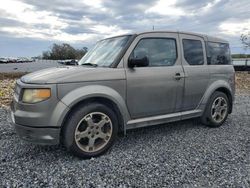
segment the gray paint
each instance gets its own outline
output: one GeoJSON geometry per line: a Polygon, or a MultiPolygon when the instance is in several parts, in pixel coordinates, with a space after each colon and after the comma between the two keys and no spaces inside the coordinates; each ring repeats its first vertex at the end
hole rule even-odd
{"type": "Polygon", "coordinates": [[[94,68],[87,66],[59,66],[61,67],[56,67],[48,69],[43,69],[43,70],[28,74],[22,77],[21,80],[22,82],[32,84],[51,84],[70,83],[74,83],[92,81],[115,80],[119,80],[124,79],[125,81],[125,77],[124,70],[120,69],[112,68],[106,68],[100,67],[94,68]]]}
{"type": "Polygon", "coordinates": [[[206,56],[206,53],[204,39],[206,39],[202,36],[198,36],[183,34],[179,34],[180,43],[182,51],[183,52],[182,38],[183,39],[188,39],[199,40],[202,42],[204,58],[204,65],[194,65],[190,66],[185,59],[183,55],[182,56],[182,63],[185,74],[185,79],[183,101],[181,109],[182,111],[191,110],[195,109],[199,103],[207,88],[210,77],[209,74],[206,56]]]}
{"type": "MultiPolygon", "coordinates": [[[[38,127],[55,128],[59,130],[66,116],[72,107],[82,101],[90,98],[97,97],[105,98],[115,103],[123,117],[124,130],[134,128],[140,127],[201,116],[212,93],[219,88],[226,88],[234,99],[234,70],[232,65],[207,65],[206,58],[205,41],[209,40],[212,41],[226,42],[224,40],[193,33],[175,32],[146,32],[137,34],[125,53],[122,54],[122,58],[116,68],[94,68],[86,66],[66,67],[58,67],[40,71],[29,74],[21,78],[17,83],[19,92],[21,88],[51,88],[52,94],[51,98],[45,101],[35,104],[27,104],[23,103],[18,99],[19,93],[14,95],[14,100],[12,106],[12,111],[13,121],[18,125],[25,126],[25,130],[32,126],[32,132],[37,126],[37,131],[39,131],[38,127]],[[175,38],[177,42],[178,57],[174,66],[168,67],[146,67],[128,68],[127,62],[130,54],[140,39],[146,37],[167,37],[175,38]],[[183,57],[181,40],[184,38],[200,40],[204,48],[204,65],[196,66],[190,66],[183,57]],[[175,74],[180,72],[181,78],[176,81],[175,74]]],[[[59,136],[55,136],[53,131],[54,138],[59,138],[59,136]]],[[[49,142],[45,139],[44,144],[49,142]]],[[[60,130],[56,133],[60,135],[60,130]]],[[[39,142],[43,143],[40,139],[39,142]]]]}
{"type": "Polygon", "coordinates": [[[128,68],[127,64],[129,56],[135,47],[138,42],[143,38],[159,37],[160,38],[166,37],[167,38],[174,38],[177,43],[177,47],[178,53],[180,50],[180,46],[178,42],[178,33],[158,33],[157,35],[154,33],[145,33],[139,35],[133,42],[128,50],[124,56],[125,67],[127,78],[127,97],[126,101],[132,118],[139,118],[147,116],[153,116],[163,114],[167,114],[176,112],[181,103],[177,103],[182,99],[182,95],[184,83],[184,79],[176,80],[175,77],[175,73],[184,73],[181,64],[181,55],[179,54],[174,66],[156,67],[136,67],[132,69],[128,68]]]}
{"type": "Polygon", "coordinates": [[[118,108],[123,116],[124,122],[122,123],[126,124],[126,122],[130,119],[130,115],[127,109],[127,107],[124,99],[126,96],[125,92],[126,90],[126,82],[123,80],[119,80],[115,81],[108,81],[91,83],[87,82],[87,83],[72,84],[69,88],[67,84],[59,84],[58,87],[58,93],[60,93],[59,98],[64,104],[70,108],[72,107],[79,102],[88,99],[95,97],[99,97],[108,99],[118,106],[118,108]],[[73,90],[70,89],[71,87],[76,88],[78,88],[73,90]]]}

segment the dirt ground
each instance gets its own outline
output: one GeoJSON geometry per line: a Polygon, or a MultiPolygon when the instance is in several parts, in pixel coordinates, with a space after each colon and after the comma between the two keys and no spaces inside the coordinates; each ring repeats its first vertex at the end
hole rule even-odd
{"type": "Polygon", "coordinates": [[[4,79],[0,79],[0,107],[9,106],[10,103],[12,99],[13,89],[15,85],[16,79],[14,78],[8,78],[4,79]]]}
{"type": "Polygon", "coordinates": [[[243,93],[245,92],[250,93],[250,72],[236,72],[236,91],[238,94],[243,93]]]}
{"type": "MultiPolygon", "coordinates": [[[[13,89],[14,88],[16,79],[17,79],[24,74],[21,73],[16,73],[12,74],[2,74],[0,77],[0,107],[8,107],[12,99],[13,89]]],[[[250,72],[236,72],[236,93],[239,94],[250,93],[250,72]]]]}

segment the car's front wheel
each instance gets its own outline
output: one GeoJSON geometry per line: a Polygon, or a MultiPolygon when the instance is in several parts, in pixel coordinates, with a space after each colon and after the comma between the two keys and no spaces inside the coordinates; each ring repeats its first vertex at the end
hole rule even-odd
{"type": "Polygon", "coordinates": [[[207,105],[203,115],[201,119],[203,123],[209,126],[214,127],[218,127],[222,125],[226,119],[228,115],[229,111],[229,101],[227,96],[224,93],[217,91],[215,92],[214,92],[209,101],[207,105]]]}
{"type": "Polygon", "coordinates": [[[65,125],[63,132],[63,142],[67,149],[75,155],[80,157],[85,158],[95,157],[104,153],[110,148],[114,141],[117,134],[118,128],[118,121],[115,113],[108,107],[102,104],[96,103],[90,103],[90,104],[78,106],[70,115],[65,125]]]}

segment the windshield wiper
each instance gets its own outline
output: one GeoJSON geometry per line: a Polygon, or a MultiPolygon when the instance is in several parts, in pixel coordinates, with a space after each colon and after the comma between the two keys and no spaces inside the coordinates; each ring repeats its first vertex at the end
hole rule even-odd
{"type": "Polygon", "coordinates": [[[89,63],[84,63],[80,65],[87,65],[95,67],[99,66],[97,64],[89,63]]]}

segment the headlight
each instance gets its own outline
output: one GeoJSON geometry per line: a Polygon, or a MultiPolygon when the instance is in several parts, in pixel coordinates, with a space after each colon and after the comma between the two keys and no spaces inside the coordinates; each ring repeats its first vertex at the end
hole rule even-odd
{"type": "Polygon", "coordinates": [[[22,102],[29,103],[34,103],[43,101],[49,98],[50,98],[51,94],[51,90],[49,89],[24,89],[22,97],[22,102]]]}

